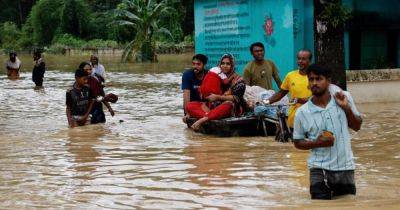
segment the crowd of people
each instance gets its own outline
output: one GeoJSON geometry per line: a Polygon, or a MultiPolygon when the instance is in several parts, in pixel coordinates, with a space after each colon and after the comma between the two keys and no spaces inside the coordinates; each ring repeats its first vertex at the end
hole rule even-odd
{"type": "MultiPolygon", "coordinates": [[[[106,95],[104,90],[106,75],[104,66],[99,63],[99,58],[95,55],[90,55],[90,61],[81,63],[75,72],[75,83],[66,91],[66,113],[69,127],[73,128],[73,127],[85,125],[89,123],[94,124],[107,122],[105,116],[103,109],[103,103],[113,117],[115,114],[109,102],[114,103],[119,99],[115,94],[110,93],[106,95]]],[[[32,80],[35,84],[36,88],[42,88],[44,76],[46,69],[46,64],[39,51],[35,51],[33,54],[34,66],[32,73],[32,80]]],[[[18,79],[20,75],[21,63],[14,51],[9,54],[9,60],[6,61],[7,76],[11,79],[18,79]]]]}
{"type": "MultiPolygon", "coordinates": [[[[313,199],[330,199],[337,196],[356,193],[354,178],[355,163],[351,147],[349,128],[358,131],[361,127],[362,119],[349,92],[343,90],[331,83],[332,73],[330,69],[320,65],[312,64],[312,52],[306,49],[300,50],[297,54],[297,61],[298,69],[292,71],[287,74],[282,82],[279,76],[279,71],[273,61],[265,59],[265,49],[263,43],[257,42],[250,45],[250,51],[254,59],[245,66],[242,77],[236,72],[234,55],[228,54],[223,54],[217,66],[207,70],[207,56],[200,54],[194,55],[192,59],[192,68],[184,72],[182,78],[183,102],[184,114],[183,121],[187,122],[188,118],[197,118],[191,128],[197,132],[208,121],[240,116],[247,112],[252,112],[259,106],[266,106],[273,104],[290,94],[291,101],[288,113],[288,124],[293,133],[292,138],[295,148],[312,151],[308,161],[308,165],[310,173],[310,194],[313,199]],[[280,90],[262,101],[245,100],[246,91],[252,87],[258,87],[267,91],[272,89],[273,78],[280,90]]],[[[66,91],[66,115],[70,127],[81,126],[89,123],[93,124],[106,122],[103,106],[106,106],[112,117],[115,114],[110,104],[117,102],[118,98],[115,94],[105,94],[104,87],[106,76],[104,66],[100,64],[97,56],[92,55],[89,62],[82,62],[75,72],[75,83],[66,91]]],[[[32,73],[32,80],[37,87],[42,87],[46,65],[39,52],[35,52],[33,58],[35,63],[32,73]]],[[[16,53],[12,52],[9,59],[6,63],[7,74],[10,79],[18,79],[21,63],[16,53]]]]}
{"type": "Polygon", "coordinates": [[[272,90],[272,79],[274,79],[280,90],[263,101],[261,106],[267,106],[273,104],[289,94],[291,99],[287,122],[293,133],[292,138],[295,147],[304,150],[311,150],[311,154],[308,160],[308,165],[310,173],[310,194],[313,199],[331,199],[336,196],[351,194],[356,195],[354,176],[355,164],[350,142],[351,138],[349,128],[358,131],[362,123],[362,119],[349,92],[344,91],[332,83],[332,70],[323,66],[312,63],[312,52],[306,49],[300,50],[297,54],[297,61],[298,69],[292,71],[287,74],[282,83],[279,76],[279,72],[273,61],[265,59],[265,46],[259,42],[250,45],[250,51],[254,59],[245,66],[242,77],[235,72],[235,59],[230,53],[222,56],[217,66],[206,71],[207,57],[201,53],[192,57],[192,68],[184,72],[182,78],[183,101],[184,115],[183,120],[185,124],[189,118],[196,118],[196,122],[190,127],[197,132],[207,121],[239,116],[246,112],[253,112],[258,103],[250,100],[243,100],[247,89],[257,86],[265,90],[272,90]]]}
{"type": "Polygon", "coordinates": [[[104,123],[106,122],[105,114],[103,110],[103,103],[113,117],[115,114],[109,102],[114,103],[119,99],[115,94],[110,93],[106,95],[104,89],[105,85],[105,69],[103,65],[99,64],[97,56],[93,55],[90,58],[90,62],[82,62],[75,72],[75,83],[66,91],[66,113],[69,126],[72,127],[85,125],[89,123],[91,124],[104,123]]]}

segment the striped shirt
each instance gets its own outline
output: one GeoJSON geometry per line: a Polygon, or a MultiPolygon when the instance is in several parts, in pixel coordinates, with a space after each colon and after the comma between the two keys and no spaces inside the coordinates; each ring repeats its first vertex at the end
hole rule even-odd
{"type": "MultiPolygon", "coordinates": [[[[351,148],[351,137],[349,131],[347,119],[346,115],[342,108],[338,105],[332,96],[328,104],[325,108],[319,107],[312,103],[311,99],[297,110],[295,117],[293,137],[294,141],[307,140],[312,141],[316,141],[317,137],[325,130],[332,132],[335,138],[334,145],[330,147],[313,148],[307,162],[309,168],[318,168],[335,171],[354,170],[355,166],[353,155],[351,148]]],[[[349,92],[343,91],[347,98],[352,111],[356,116],[360,116],[360,115],[349,92]]]]}

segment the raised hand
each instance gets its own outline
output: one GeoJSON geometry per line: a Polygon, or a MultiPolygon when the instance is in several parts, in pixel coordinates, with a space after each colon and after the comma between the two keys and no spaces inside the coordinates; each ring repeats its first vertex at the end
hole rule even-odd
{"type": "Polygon", "coordinates": [[[339,91],[341,92],[337,92],[334,97],[336,102],[340,107],[344,109],[348,109],[349,107],[349,105],[348,100],[346,96],[343,92],[344,91],[339,91]]]}

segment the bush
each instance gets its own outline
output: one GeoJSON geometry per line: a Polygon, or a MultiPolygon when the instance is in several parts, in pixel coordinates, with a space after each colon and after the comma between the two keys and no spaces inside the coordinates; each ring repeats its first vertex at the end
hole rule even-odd
{"type": "Polygon", "coordinates": [[[0,41],[3,49],[7,51],[19,50],[20,48],[18,41],[19,40],[21,36],[21,32],[15,23],[11,22],[5,22],[5,23],[1,25],[0,32],[0,41]]]}
{"type": "Polygon", "coordinates": [[[193,45],[194,43],[194,35],[192,34],[190,35],[188,35],[184,37],[184,43],[191,44],[193,45]]]}
{"type": "Polygon", "coordinates": [[[61,45],[66,47],[64,48],[81,48],[85,45],[85,41],[81,39],[77,38],[70,34],[64,34],[62,35],[58,35],[54,38],[53,43],[54,44],[56,44],[61,45]]]}
{"type": "Polygon", "coordinates": [[[64,35],[59,35],[54,38],[53,43],[48,49],[47,51],[50,53],[57,54],[65,54],[68,49],[88,50],[95,49],[114,49],[119,48],[119,46],[117,42],[112,40],[109,40],[95,39],[87,41],[77,38],[70,34],[62,34],[64,35]]]}
{"type": "Polygon", "coordinates": [[[21,38],[19,40],[19,45],[22,49],[26,49],[30,48],[35,45],[34,39],[32,35],[33,33],[33,28],[29,20],[30,20],[28,17],[28,21],[22,26],[21,34],[21,38]]]}
{"type": "Polygon", "coordinates": [[[62,9],[61,7],[60,28],[60,33],[68,33],[78,37],[85,37],[88,33],[88,25],[91,12],[89,8],[85,2],[81,0],[65,0],[62,9]]]}
{"type": "Polygon", "coordinates": [[[183,41],[185,42],[177,43],[178,44],[167,42],[157,42],[156,47],[156,52],[160,54],[176,54],[188,52],[188,51],[193,50],[194,46],[192,42],[187,42],[183,41]]]}
{"type": "Polygon", "coordinates": [[[30,23],[34,34],[30,34],[33,38],[34,43],[43,46],[51,43],[60,23],[60,15],[63,2],[62,0],[40,0],[33,6],[30,14],[27,21],[30,23]]]}
{"type": "Polygon", "coordinates": [[[111,49],[109,48],[115,49],[119,47],[118,43],[115,41],[111,40],[93,39],[94,40],[89,40],[84,46],[85,49],[111,49]]]}
{"type": "Polygon", "coordinates": [[[66,46],[61,44],[54,44],[52,45],[47,49],[46,50],[47,53],[52,54],[61,54],[65,55],[67,50],[66,46]]]}

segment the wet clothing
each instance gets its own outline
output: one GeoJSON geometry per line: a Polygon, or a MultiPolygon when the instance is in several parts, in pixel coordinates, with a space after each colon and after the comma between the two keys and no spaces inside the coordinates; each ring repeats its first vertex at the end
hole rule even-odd
{"type": "MultiPolygon", "coordinates": [[[[310,192],[313,199],[331,199],[334,195],[355,194],[356,190],[354,182],[354,172],[355,166],[353,154],[351,147],[351,138],[348,126],[347,117],[343,109],[336,103],[335,99],[331,95],[331,99],[325,108],[319,107],[312,102],[312,98],[305,104],[296,110],[293,134],[293,141],[305,141],[304,139],[311,141],[315,141],[324,130],[332,132],[335,138],[333,146],[329,147],[323,147],[311,149],[311,154],[307,161],[310,172],[310,192]]],[[[355,116],[361,116],[356,108],[353,100],[349,92],[343,91],[348,100],[351,109],[355,116]]]]}
{"type": "Polygon", "coordinates": [[[93,104],[91,112],[90,111],[91,117],[91,124],[101,123],[105,123],[106,121],[105,114],[103,108],[102,102],[98,102],[96,100],[93,104]]]}
{"type": "Polygon", "coordinates": [[[97,75],[101,77],[103,79],[103,83],[106,77],[105,69],[103,65],[101,64],[95,64],[97,65],[91,64],[93,68],[92,74],[90,75],[94,76],[97,75]]]}
{"type": "Polygon", "coordinates": [[[356,193],[356,189],[354,177],[354,170],[340,171],[330,171],[316,168],[312,168],[310,171],[310,193],[312,199],[331,199],[336,196],[346,195],[350,194],[355,195],[356,193]]]}
{"type": "Polygon", "coordinates": [[[19,76],[19,71],[21,67],[21,62],[16,56],[15,61],[15,62],[10,61],[12,60],[8,60],[5,64],[7,71],[7,73],[8,77],[13,78],[18,78],[19,76]]]}
{"type": "Polygon", "coordinates": [[[235,75],[231,81],[228,85],[222,87],[223,92],[227,92],[234,97],[234,101],[216,101],[211,103],[203,102],[191,102],[187,104],[186,109],[189,115],[198,119],[203,117],[207,117],[211,120],[216,120],[232,116],[236,116],[242,114],[245,107],[245,102],[243,97],[245,92],[246,86],[243,80],[239,75],[235,75]],[[205,105],[211,110],[207,114],[202,108],[203,105],[205,105]]]}
{"type": "Polygon", "coordinates": [[[39,60],[35,61],[35,64],[32,73],[32,80],[35,84],[37,86],[41,86],[43,85],[43,81],[45,70],[45,63],[43,59],[41,57],[39,60]]]}
{"type": "MultiPolygon", "coordinates": [[[[190,90],[190,101],[199,101],[201,100],[199,92],[199,88],[204,78],[204,76],[201,80],[197,79],[197,78],[193,70],[191,69],[189,69],[184,72],[182,76],[182,90],[190,90]]],[[[206,75],[207,73],[208,72],[204,70],[204,74],[206,75]]]]}
{"type": "Polygon", "coordinates": [[[101,78],[100,78],[96,76],[89,76],[88,79],[87,85],[89,86],[90,90],[91,93],[94,98],[98,96],[102,96],[104,97],[105,95],[101,78]]]}
{"type": "MultiPolygon", "coordinates": [[[[293,139],[295,141],[302,141],[307,138],[306,140],[315,141],[321,133],[325,130],[332,132],[335,138],[334,145],[330,147],[315,148],[311,150],[311,154],[308,160],[308,168],[318,168],[335,171],[354,170],[355,168],[353,153],[351,149],[351,138],[346,115],[342,108],[338,105],[332,96],[328,104],[325,108],[320,107],[314,104],[311,99],[297,110],[295,116],[293,139]]],[[[347,98],[352,111],[356,116],[360,116],[360,115],[349,92],[343,91],[347,98]]]]}
{"type": "Polygon", "coordinates": [[[194,101],[187,104],[186,109],[187,109],[190,116],[199,119],[204,117],[207,116],[209,120],[214,120],[226,118],[231,116],[232,115],[233,103],[228,102],[224,103],[221,104],[213,109],[211,109],[208,113],[203,110],[202,108],[203,104],[206,104],[204,102],[200,102],[194,101]]]}
{"type": "Polygon", "coordinates": [[[229,83],[229,79],[227,77],[221,70],[219,67],[215,67],[211,69],[210,69],[208,73],[206,74],[200,87],[199,86],[200,97],[203,99],[207,97],[212,94],[222,95],[223,94],[222,89],[222,85],[225,84],[225,85],[229,83]]]}
{"type": "Polygon", "coordinates": [[[252,61],[246,65],[244,70],[243,77],[243,78],[247,85],[252,86],[259,86],[267,90],[271,90],[272,88],[272,79],[273,77],[277,84],[280,84],[281,82],[279,75],[279,72],[277,68],[273,62],[269,60],[264,60],[264,62],[260,65],[258,64],[254,61],[252,61]]]}
{"type": "Polygon", "coordinates": [[[76,88],[76,84],[74,84],[72,88],[68,89],[66,93],[66,104],[69,108],[70,106],[71,115],[74,116],[84,116],[87,112],[89,107],[90,101],[93,98],[88,87],[86,86],[85,86],[80,89],[76,88]]]}
{"type": "MultiPolygon", "coordinates": [[[[89,76],[88,79],[88,84],[91,95],[95,98],[98,96],[102,96],[104,97],[105,95],[102,82],[102,78],[96,75],[94,76],[89,76]]],[[[91,118],[91,122],[92,124],[101,123],[105,123],[106,121],[105,114],[103,110],[103,103],[101,102],[94,101],[91,112],[89,113],[93,116],[91,118]]]]}
{"type": "MultiPolygon", "coordinates": [[[[299,70],[295,70],[293,71],[288,73],[283,82],[280,88],[289,92],[291,98],[308,98],[312,95],[311,91],[308,87],[308,79],[307,75],[302,75],[299,70]]],[[[288,123],[289,127],[293,128],[295,114],[297,109],[304,104],[297,103],[295,104],[290,106],[288,114],[288,123]]]]}

